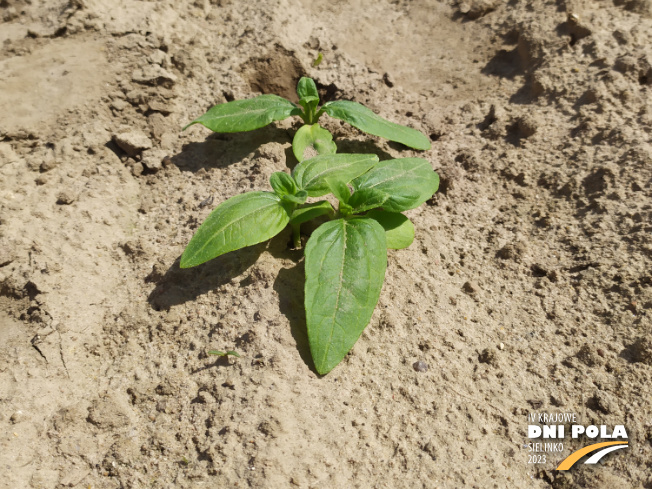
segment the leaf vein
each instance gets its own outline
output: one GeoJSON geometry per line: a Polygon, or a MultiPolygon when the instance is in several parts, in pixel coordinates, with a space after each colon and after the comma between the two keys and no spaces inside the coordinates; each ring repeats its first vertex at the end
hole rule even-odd
{"type": "MultiPolygon", "coordinates": [[[[339,275],[339,280],[338,284],[337,297],[332,317],[332,319],[328,319],[334,324],[338,324],[335,318],[337,314],[339,307],[339,303],[341,295],[343,278],[344,267],[346,260],[347,237],[346,230],[346,221],[342,220],[343,232],[343,245],[342,262],[339,275]]],[[[328,343],[323,356],[323,361],[326,361],[332,342],[333,335],[334,331],[334,327],[331,326],[330,331],[330,335],[328,343]]],[[[340,326],[345,333],[346,331],[340,326]]]]}

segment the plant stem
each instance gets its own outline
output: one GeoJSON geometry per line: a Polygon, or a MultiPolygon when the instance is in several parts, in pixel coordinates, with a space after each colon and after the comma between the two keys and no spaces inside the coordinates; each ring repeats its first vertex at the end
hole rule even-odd
{"type": "Polygon", "coordinates": [[[310,106],[305,108],[305,109],[301,116],[305,123],[309,125],[312,125],[316,123],[323,112],[323,110],[316,111],[317,106],[310,106]]]}
{"type": "Polygon", "coordinates": [[[300,230],[300,224],[296,224],[292,223],[291,226],[293,234],[293,242],[295,249],[300,249],[301,247],[300,230]]]}

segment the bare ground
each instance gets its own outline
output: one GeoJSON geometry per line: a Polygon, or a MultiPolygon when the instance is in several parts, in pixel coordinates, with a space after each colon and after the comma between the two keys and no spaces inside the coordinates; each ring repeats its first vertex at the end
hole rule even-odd
{"type": "Polygon", "coordinates": [[[649,0],[500,2],[495,0],[310,2],[306,0],[245,1],[3,0],[0,13],[0,311],[0,486],[10,488],[233,487],[380,488],[455,487],[652,488],[652,12],[649,0]],[[313,372],[304,329],[302,253],[289,249],[287,232],[261,245],[231,253],[195,269],[179,270],[178,258],[198,225],[218,203],[245,190],[266,189],[270,173],[294,166],[289,143],[298,122],[287,120],[248,134],[213,135],[198,125],[182,133],[179,128],[216,103],[271,92],[291,98],[301,75],[314,77],[325,99],[355,99],[391,120],[422,130],[434,143],[431,151],[420,153],[365,135],[338,121],[325,121],[343,152],[373,152],[382,157],[425,156],[442,177],[441,189],[427,205],[409,212],[418,236],[408,250],[390,251],[386,282],[370,325],[343,363],[323,379],[313,372]],[[563,452],[549,454],[545,464],[528,464],[527,413],[575,412],[583,424],[626,425],[631,447],[608,456],[597,466],[579,465],[567,473],[553,470],[562,459],[591,440],[566,441],[563,452]],[[225,362],[206,355],[209,349],[236,349],[243,357],[225,362]],[[412,367],[419,360],[429,365],[425,373],[412,367]],[[321,51],[324,61],[316,68],[311,63],[321,51]]]}

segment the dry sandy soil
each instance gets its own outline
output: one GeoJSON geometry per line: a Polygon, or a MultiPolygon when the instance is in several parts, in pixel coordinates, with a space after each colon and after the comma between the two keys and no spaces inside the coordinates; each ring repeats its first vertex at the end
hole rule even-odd
{"type": "Polygon", "coordinates": [[[301,488],[652,488],[652,11],[649,0],[463,0],[243,1],[1,0],[0,7],[0,486],[8,488],[199,488],[204,487],[301,488]],[[325,378],[314,373],[308,352],[303,311],[302,252],[289,249],[289,231],[263,244],[227,255],[194,269],[180,270],[179,257],[198,225],[221,200],[251,189],[267,189],[269,174],[294,166],[289,144],[299,122],[290,119],[247,134],[215,135],[199,125],[181,133],[180,128],[214,104],[269,92],[293,98],[295,83],[302,74],[315,78],[325,100],[350,99],[431,136],[432,150],[421,153],[365,135],[339,121],[323,119],[343,152],[374,152],[382,158],[424,156],[441,175],[441,190],[425,205],[408,213],[418,230],[415,242],[406,250],[390,251],[386,281],[371,323],[346,359],[325,378]],[[553,470],[570,452],[595,440],[565,440],[562,453],[547,453],[546,463],[528,464],[527,413],[575,413],[582,424],[626,425],[630,446],[605,457],[599,465],[579,465],[566,473],[553,470]],[[242,358],[216,361],[209,349],[237,350],[242,358]],[[419,360],[429,365],[426,372],[412,367],[419,360]],[[321,51],[323,63],[311,65],[321,51]]]}

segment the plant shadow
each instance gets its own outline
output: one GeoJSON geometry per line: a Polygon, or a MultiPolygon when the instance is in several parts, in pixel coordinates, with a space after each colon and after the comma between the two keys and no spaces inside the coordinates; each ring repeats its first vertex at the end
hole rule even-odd
{"type": "Polygon", "coordinates": [[[196,172],[201,169],[222,168],[238,162],[257,150],[262,145],[271,142],[285,144],[292,141],[292,137],[288,130],[271,125],[252,131],[237,133],[212,133],[202,142],[191,142],[184,145],[181,152],[173,156],[170,160],[182,171],[196,172]]]}
{"type": "MultiPolygon", "coordinates": [[[[335,139],[338,149],[338,153],[376,154],[379,158],[380,161],[394,159],[395,157],[379,148],[375,142],[371,140],[360,141],[356,140],[341,138],[335,139]]],[[[403,145],[396,145],[396,149],[406,149],[403,145]]],[[[392,142],[390,142],[390,146],[394,147],[392,142]]]]}
{"type": "Polygon", "coordinates": [[[191,374],[196,374],[200,372],[214,368],[232,368],[236,367],[236,362],[232,362],[228,357],[225,356],[221,357],[217,357],[212,363],[208,363],[191,371],[191,374]]]}
{"type": "Polygon", "coordinates": [[[315,368],[310,351],[305,317],[304,304],[304,280],[305,274],[303,260],[290,268],[284,268],[280,270],[273,286],[279,297],[279,305],[281,313],[286,316],[290,324],[291,333],[296,342],[297,348],[301,357],[304,362],[312,371],[318,375],[315,368]]]}
{"type": "MultiPolygon", "coordinates": [[[[288,232],[282,232],[271,240],[225,254],[196,267],[185,269],[179,268],[180,256],[165,273],[160,276],[153,272],[145,279],[156,284],[146,300],[155,311],[168,311],[171,307],[194,300],[198,297],[232,281],[245,272],[257,262],[261,254],[267,250],[274,258],[295,261],[293,267],[280,269],[272,287],[278,293],[280,312],[288,318],[292,335],[295,340],[301,358],[310,369],[317,374],[311,357],[307,332],[304,309],[304,277],[303,250],[290,249],[291,238],[288,232]]],[[[226,357],[220,357],[214,362],[201,367],[197,371],[218,367],[233,367],[236,362],[232,362],[226,357]]],[[[241,286],[248,285],[242,280],[241,286]]]]}
{"type": "Polygon", "coordinates": [[[180,256],[162,276],[158,277],[151,275],[146,279],[156,283],[154,290],[150,293],[147,299],[152,308],[158,311],[168,310],[172,307],[192,300],[220,286],[230,282],[234,278],[242,274],[255,263],[268,245],[268,241],[257,245],[248,247],[225,254],[199,266],[183,270],[179,266],[180,256]]]}
{"type": "Polygon", "coordinates": [[[501,49],[495,54],[481,70],[482,75],[496,76],[501,78],[512,79],[524,75],[524,68],[517,47],[510,50],[501,49]]]}

